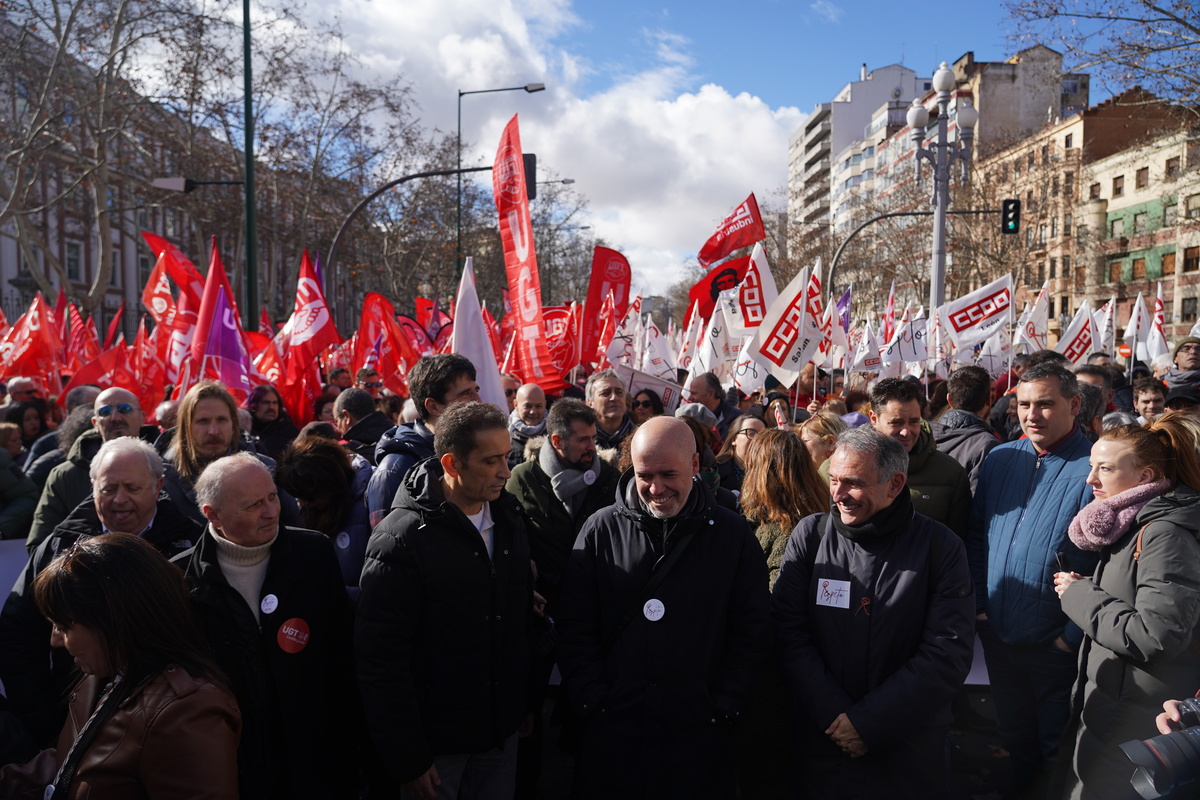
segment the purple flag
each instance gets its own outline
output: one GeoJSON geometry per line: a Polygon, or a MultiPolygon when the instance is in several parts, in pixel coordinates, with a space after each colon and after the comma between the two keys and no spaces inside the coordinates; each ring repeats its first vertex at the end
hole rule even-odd
{"type": "Polygon", "coordinates": [[[848,333],[851,325],[851,302],[852,284],[837,302],[836,305],[841,324],[844,331],[848,333]]]}
{"type": "Polygon", "coordinates": [[[213,323],[210,328],[204,356],[205,366],[204,374],[210,377],[215,370],[219,379],[231,390],[249,392],[254,388],[249,373],[248,365],[250,360],[246,351],[231,308],[224,290],[219,290],[214,304],[213,323]]]}
{"type": "Polygon", "coordinates": [[[321,287],[324,292],[325,286],[323,276],[323,272],[321,264],[321,258],[319,252],[318,252],[315,258],[314,265],[314,270],[317,282],[321,287]]]}

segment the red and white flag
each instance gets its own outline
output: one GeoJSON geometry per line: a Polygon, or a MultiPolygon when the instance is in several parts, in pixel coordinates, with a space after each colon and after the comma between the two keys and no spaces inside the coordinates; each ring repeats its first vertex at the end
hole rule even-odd
{"type": "Polygon", "coordinates": [[[1013,301],[1011,275],[1007,275],[956,300],[947,303],[938,310],[941,320],[941,329],[949,338],[956,348],[962,349],[986,341],[1001,327],[1007,323],[1013,301]]]}
{"type": "Polygon", "coordinates": [[[1024,343],[1028,346],[1028,352],[1046,349],[1048,345],[1049,310],[1048,301],[1048,281],[1040,290],[1033,304],[1025,309],[1018,320],[1012,344],[1014,348],[1024,343]]]}
{"type": "Polygon", "coordinates": [[[757,243],[751,255],[743,278],[736,292],[722,293],[722,301],[725,305],[725,315],[730,335],[740,339],[750,335],[758,328],[771,305],[779,295],[761,243],[757,243]]]}
{"type": "Polygon", "coordinates": [[[895,333],[895,281],[893,278],[891,285],[883,317],[880,337],[884,343],[890,342],[895,333]]]}
{"type": "Polygon", "coordinates": [[[814,267],[801,270],[776,299],[756,332],[749,348],[751,357],[765,365],[770,373],[786,387],[791,387],[807,362],[813,359],[822,340],[821,322],[823,311],[821,299],[820,264],[819,259],[814,267]]]}
{"type": "Polygon", "coordinates": [[[1102,351],[1112,354],[1115,343],[1116,315],[1116,297],[1112,297],[1097,311],[1093,312],[1093,318],[1098,336],[1094,344],[1097,351],[1102,351]]]}
{"type": "Polygon", "coordinates": [[[696,258],[702,266],[708,266],[740,248],[751,245],[766,238],[765,231],[754,194],[752,192],[745,201],[735,208],[733,212],[723,220],[700,250],[696,258]]]}
{"type": "Polygon", "coordinates": [[[566,386],[554,366],[545,341],[541,293],[526,186],[517,115],[514,115],[506,126],[500,141],[492,172],[494,194],[498,215],[509,289],[518,319],[515,331],[517,360],[521,375],[526,381],[536,383],[548,393],[557,393],[566,386]]]}
{"type": "Polygon", "coordinates": [[[1065,356],[1075,366],[1086,362],[1087,357],[1098,349],[1098,340],[1099,336],[1095,323],[1090,302],[1084,300],[1080,308],[1063,334],[1054,349],[1065,356]]]}
{"type": "Polygon", "coordinates": [[[869,321],[866,321],[862,330],[861,339],[856,348],[849,369],[855,372],[878,372],[882,366],[882,361],[879,347],[869,321]]]}
{"type": "Polygon", "coordinates": [[[326,301],[324,291],[318,279],[308,251],[304,248],[297,284],[297,294],[292,315],[288,319],[280,332],[287,346],[286,358],[306,368],[329,346],[339,344],[341,340],[326,301]]]}
{"type": "Polygon", "coordinates": [[[607,348],[607,359],[610,365],[623,364],[632,368],[637,366],[639,350],[638,346],[639,340],[638,328],[640,324],[641,298],[639,294],[630,304],[621,322],[616,329],[607,348]]]}
{"type": "Polygon", "coordinates": [[[1134,359],[1147,360],[1146,346],[1148,342],[1153,320],[1148,311],[1141,292],[1139,292],[1131,310],[1131,315],[1123,336],[1123,341],[1133,348],[1134,359]]]}
{"type": "Polygon", "coordinates": [[[593,356],[601,345],[600,338],[604,324],[603,316],[600,312],[611,291],[613,298],[613,304],[619,314],[623,314],[629,302],[631,279],[631,266],[623,254],[610,248],[596,247],[594,251],[587,299],[584,307],[582,337],[580,351],[587,356],[588,363],[595,363],[593,356]]]}
{"type": "Polygon", "coordinates": [[[1151,328],[1147,341],[1147,353],[1150,361],[1161,355],[1166,355],[1171,352],[1165,336],[1165,308],[1161,281],[1157,286],[1157,292],[1151,328]]]}

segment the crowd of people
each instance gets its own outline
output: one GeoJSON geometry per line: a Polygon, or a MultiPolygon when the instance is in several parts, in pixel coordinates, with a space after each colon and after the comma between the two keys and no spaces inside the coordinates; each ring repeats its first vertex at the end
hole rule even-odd
{"type": "Polygon", "coordinates": [[[28,378],[10,379],[0,432],[0,536],[25,540],[30,558],[0,612],[0,795],[177,798],[535,798],[546,747],[560,747],[573,757],[575,798],[944,798],[948,791],[947,737],[980,639],[999,732],[1013,772],[996,785],[1012,797],[1135,798],[1120,745],[1180,726],[1176,702],[1200,690],[1200,339],[1186,337],[1160,375],[1127,376],[1102,352],[1075,368],[1052,350],[1020,355],[997,381],[976,365],[923,381],[805,368],[796,383],[745,396],[710,372],[681,380],[685,402],[672,412],[652,388],[630,389],[615,370],[601,369],[559,396],[503,375],[507,409],[480,402],[475,365],[461,355],[428,355],[407,374],[408,398],[390,396],[375,370],[334,370],[303,429],[290,420],[275,386],[258,386],[240,405],[221,383],[202,382],[148,415],[130,390],[86,385],[51,403],[28,378]]]}

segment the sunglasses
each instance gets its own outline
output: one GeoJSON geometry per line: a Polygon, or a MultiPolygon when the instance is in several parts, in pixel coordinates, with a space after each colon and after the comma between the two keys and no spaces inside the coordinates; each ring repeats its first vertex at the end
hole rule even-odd
{"type": "Polygon", "coordinates": [[[505,397],[511,397],[517,393],[517,389],[507,388],[509,389],[505,389],[505,397]]]}
{"type": "Polygon", "coordinates": [[[633,408],[652,408],[653,406],[652,402],[648,400],[635,400],[631,403],[633,408]]]}
{"type": "Polygon", "coordinates": [[[114,411],[118,412],[123,415],[128,415],[134,412],[135,408],[132,404],[126,403],[121,403],[114,406],[108,405],[100,407],[96,412],[97,416],[102,418],[106,418],[112,415],[114,411]]]}
{"type": "Polygon", "coordinates": [[[382,388],[384,384],[381,382],[360,382],[360,385],[364,388],[382,388]]]}

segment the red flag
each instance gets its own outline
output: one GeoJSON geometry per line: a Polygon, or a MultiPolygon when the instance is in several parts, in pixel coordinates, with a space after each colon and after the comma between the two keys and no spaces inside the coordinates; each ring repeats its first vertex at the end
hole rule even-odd
{"type": "Polygon", "coordinates": [[[197,325],[197,314],[198,306],[194,305],[190,293],[180,291],[173,327],[168,333],[166,344],[165,361],[168,381],[178,384],[183,364],[188,360],[197,325]]]}
{"type": "Polygon", "coordinates": [[[60,340],[67,341],[67,307],[68,301],[64,290],[60,285],[54,311],[54,317],[58,327],[58,332],[60,340]]]}
{"type": "Polygon", "coordinates": [[[169,328],[173,327],[176,310],[176,304],[170,287],[166,265],[167,259],[165,255],[158,259],[154,268],[150,274],[142,294],[142,302],[156,324],[169,328]]]}
{"type": "Polygon", "coordinates": [[[407,338],[396,320],[394,309],[390,302],[379,293],[369,292],[364,299],[353,360],[353,367],[355,371],[367,363],[367,356],[378,340],[380,349],[376,368],[381,376],[381,380],[390,391],[402,395],[408,395],[407,385],[404,378],[420,357],[407,338]]]}
{"type": "Polygon", "coordinates": [[[434,352],[433,343],[424,327],[417,321],[409,317],[401,315],[396,318],[398,324],[411,345],[421,357],[434,352]]]}
{"type": "Polygon", "coordinates": [[[615,334],[619,321],[617,315],[613,294],[610,290],[600,310],[601,332],[598,340],[596,352],[592,358],[592,362],[601,370],[611,366],[608,361],[607,350],[615,334]]]}
{"type": "Polygon", "coordinates": [[[554,306],[543,308],[543,316],[548,349],[559,374],[565,376],[577,365],[576,352],[576,341],[578,337],[571,306],[554,306]]]}
{"type": "Polygon", "coordinates": [[[67,313],[70,320],[70,330],[68,350],[68,368],[73,372],[77,371],[85,365],[99,357],[102,350],[95,330],[94,323],[90,326],[85,323],[80,313],[73,303],[69,303],[67,313]]]}
{"type": "Polygon", "coordinates": [[[587,359],[591,364],[591,354],[597,352],[603,321],[600,310],[611,291],[617,313],[622,315],[629,301],[631,270],[628,260],[618,251],[603,247],[594,248],[589,288],[583,315],[584,323],[581,336],[581,352],[587,354],[587,359]]]}
{"type": "Polygon", "coordinates": [[[303,252],[297,287],[297,295],[293,312],[281,330],[287,337],[287,357],[289,364],[295,362],[295,367],[289,367],[289,372],[298,375],[307,372],[309,365],[315,363],[320,353],[329,346],[339,344],[341,340],[327,305],[323,290],[317,278],[311,259],[306,248],[303,252]]]}
{"type": "Polygon", "coordinates": [[[702,266],[708,266],[739,248],[751,245],[766,238],[765,231],[754,194],[752,192],[748,198],[723,220],[698,253],[697,259],[702,266]]]}
{"type": "Polygon", "coordinates": [[[499,324],[495,320],[486,306],[486,301],[481,305],[481,313],[497,363],[501,361],[503,354],[501,344],[501,329],[499,324]]]}
{"type": "Polygon", "coordinates": [[[689,302],[697,304],[701,318],[707,319],[712,316],[717,298],[720,292],[737,287],[744,278],[750,263],[750,256],[726,261],[714,268],[692,287],[689,292],[689,302]]]}
{"type": "Polygon", "coordinates": [[[117,334],[119,330],[121,321],[125,310],[125,301],[123,298],[116,313],[111,321],[107,330],[104,346],[105,349],[112,347],[117,334]]]}
{"type": "Polygon", "coordinates": [[[45,394],[57,393],[59,376],[62,370],[59,355],[63,348],[63,342],[58,338],[57,326],[53,324],[52,311],[39,291],[35,296],[28,310],[7,333],[2,348],[5,376],[9,378],[19,376],[30,377],[45,394]]]}
{"type": "Polygon", "coordinates": [[[266,306],[263,305],[260,317],[259,326],[259,331],[266,334],[270,337],[276,333],[277,329],[271,319],[266,306]]]}
{"type": "Polygon", "coordinates": [[[554,368],[545,341],[540,286],[535,253],[518,126],[518,118],[515,114],[505,128],[497,152],[492,173],[494,196],[498,212],[509,290],[516,307],[516,350],[521,372],[526,381],[538,383],[547,393],[557,393],[565,386],[554,368]]]}
{"type": "Polygon", "coordinates": [[[127,389],[135,394],[139,394],[141,387],[135,374],[128,366],[126,349],[122,344],[103,351],[96,359],[89,362],[76,372],[70,381],[59,395],[61,403],[65,402],[65,398],[71,389],[84,384],[93,384],[104,389],[115,387],[127,389]]]}
{"type": "Polygon", "coordinates": [[[192,308],[199,308],[204,290],[205,280],[193,263],[174,245],[164,238],[143,230],[142,235],[150,249],[158,259],[165,259],[164,267],[172,280],[180,287],[181,293],[186,294],[192,302],[192,308]]]}
{"type": "Polygon", "coordinates": [[[145,316],[143,315],[140,321],[134,344],[127,349],[127,358],[129,366],[134,375],[139,388],[135,391],[148,418],[153,421],[154,409],[165,397],[165,370],[159,354],[157,345],[152,336],[147,334],[145,316]]]}
{"type": "Polygon", "coordinates": [[[414,300],[415,320],[422,330],[428,334],[430,327],[434,305],[433,301],[427,298],[418,296],[414,300]]]}

